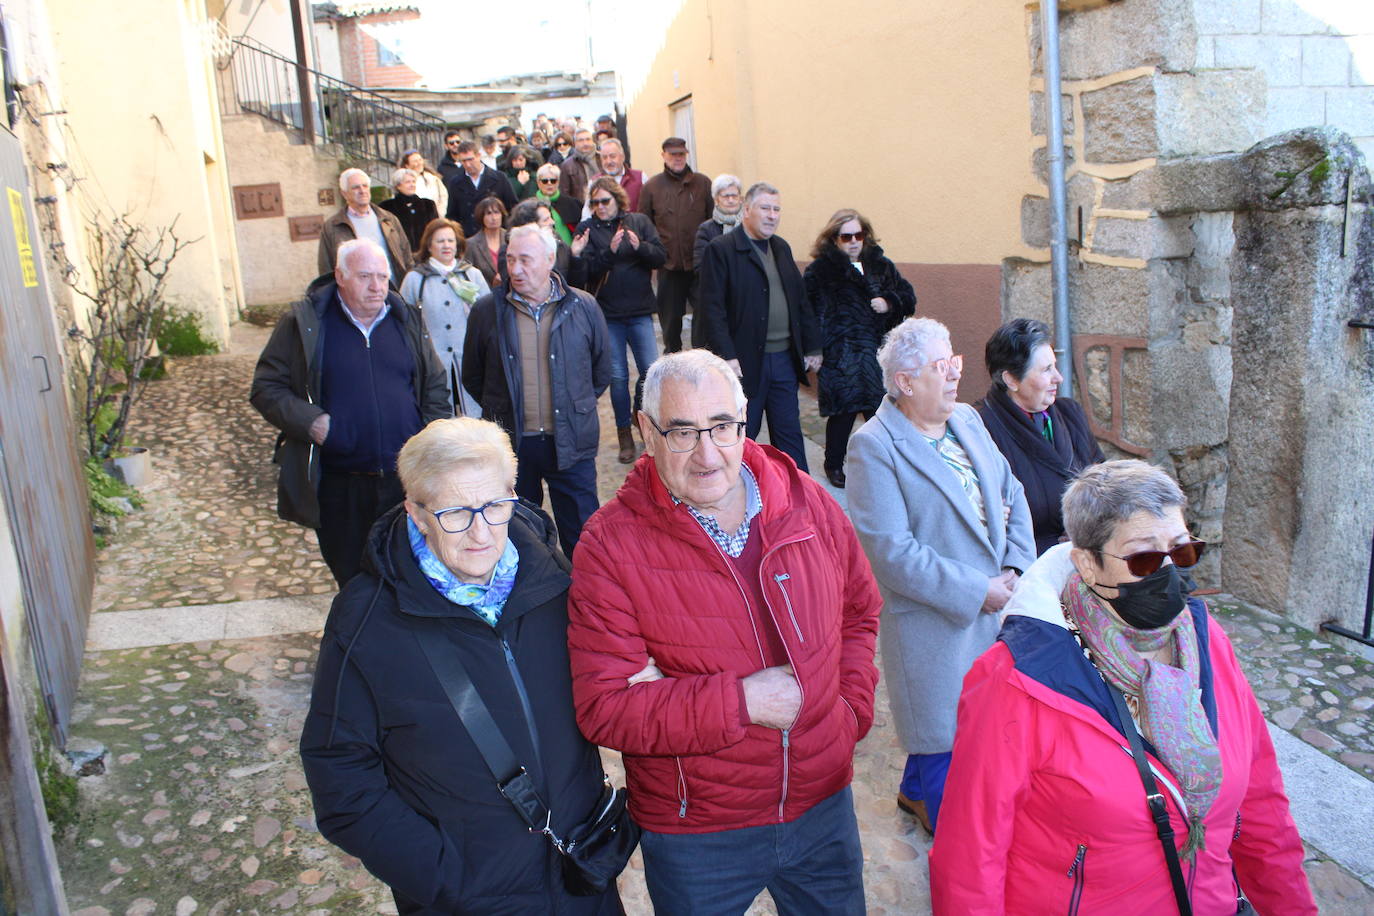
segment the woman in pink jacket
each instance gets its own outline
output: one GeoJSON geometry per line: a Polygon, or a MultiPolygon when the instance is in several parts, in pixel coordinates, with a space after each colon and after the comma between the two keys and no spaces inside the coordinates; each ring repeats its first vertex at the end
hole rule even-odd
{"type": "Polygon", "coordinates": [[[1192,583],[1180,568],[1194,565],[1205,545],[1191,538],[1183,520],[1184,494],[1164,472],[1140,461],[1113,461],[1088,468],[1071,484],[1062,501],[1070,544],[1056,545],[1029,569],[1011,602],[998,641],[976,662],[964,680],[950,772],[929,866],[935,914],[1233,914],[1255,908],[1262,914],[1316,914],[1303,866],[1303,846],[1292,818],[1266,725],[1227,638],[1200,600],[1186,598],[1192,583]],[[1152,818],[1152,806],[1168,819],[1163,825],[1152,818]],[[1146,773],[1155,799],[1147,802],[1146,773]]]}

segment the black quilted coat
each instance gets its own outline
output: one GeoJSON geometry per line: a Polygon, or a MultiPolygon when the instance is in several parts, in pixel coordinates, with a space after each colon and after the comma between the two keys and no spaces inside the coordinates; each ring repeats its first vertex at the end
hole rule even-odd
{"type": "Polygon", "coordinates": [[[876,245],[867,247],[860,256],[864,271],[861,275],[845,254],[832,245],[804,271],[805,286],[822,328],[824,362],[819,372],[819,408],[821,416],[876,411],[885,393],[876,353],[884,335],[899,322],[914,314],[917,298],[912,286],[876,245]],[[879,295],[889,301],[889,312],[876,314],[869,303],[879,295]]]}

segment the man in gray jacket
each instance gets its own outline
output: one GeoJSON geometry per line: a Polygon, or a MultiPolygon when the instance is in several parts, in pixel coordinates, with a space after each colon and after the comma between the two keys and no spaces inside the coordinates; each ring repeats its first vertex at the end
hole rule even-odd
{"type": "Polygon", "coordinates": [[[371,524],[404,497],[396,472],[396,454],[408,438],[433,420],[452,415],[444,373],[421,317],[388,289],[389,269],[386,255],[375,242],[357,238],[341,244],[332,282],[319,279],[279,322],[255,366],[250,402],[280,432],[273,461],[279,465],[278,516],[317,529],[321,554],[341,587],[356,573],[371,524]]]}
{"type": "Polygon", "coordinates": [[[500,424],[511,436],[518,460],[516,494],[538,505],[543,501],[545,481],[563,550],[570,559],[584,523],[599,506],[595,462],[600,438],[597,400],[610,383],[611,361],[606,324],[600,307],[590,294],[568,287],[553,269],[556,241],[551,232],[530,224],[510,230],[505,257],[508,281],[477,301],[469,314],[463,357],[462,383],[482,407],[482,417],[500,424]]]}

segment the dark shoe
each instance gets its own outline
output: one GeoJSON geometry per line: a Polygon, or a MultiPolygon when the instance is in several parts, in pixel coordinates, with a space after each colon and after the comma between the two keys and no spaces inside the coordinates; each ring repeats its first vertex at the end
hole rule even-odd
{"type": "Polygon", "coordinates": [[[897,805],[900,810],[913,817],[928,835],[933,837],[933,828],[929,820],[924,801],[913,801],[899,792],[897,796],[897,805]]]}
{"type": "Polygon", "coordinates": [[[636,458],[636,448],[630,427],[617,427],[619,449],[618,462],[624,464],[632,464],[636,458]]]}
{"type": "Polygon", "coordinates": [[[824,472],[829,483],[834,487],[838,489],[844,489],[846,484],[846,477],[845,472],[841,469],[834,469],[827,467],[824,472]]]}

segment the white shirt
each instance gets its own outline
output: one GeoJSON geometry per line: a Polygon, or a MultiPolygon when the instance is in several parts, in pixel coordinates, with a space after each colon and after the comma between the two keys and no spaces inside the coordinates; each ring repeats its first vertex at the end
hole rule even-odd
{"type": "Polygon", "coordinates": [[[388,314],[390,306],[388,302],[384,302],[380,311],[370,325],[365,325],[349,308],[339,296],[340,304],[347,318],[354,326],[358,328],[370,345],[370,336],[372,332],[388,314]]]}

